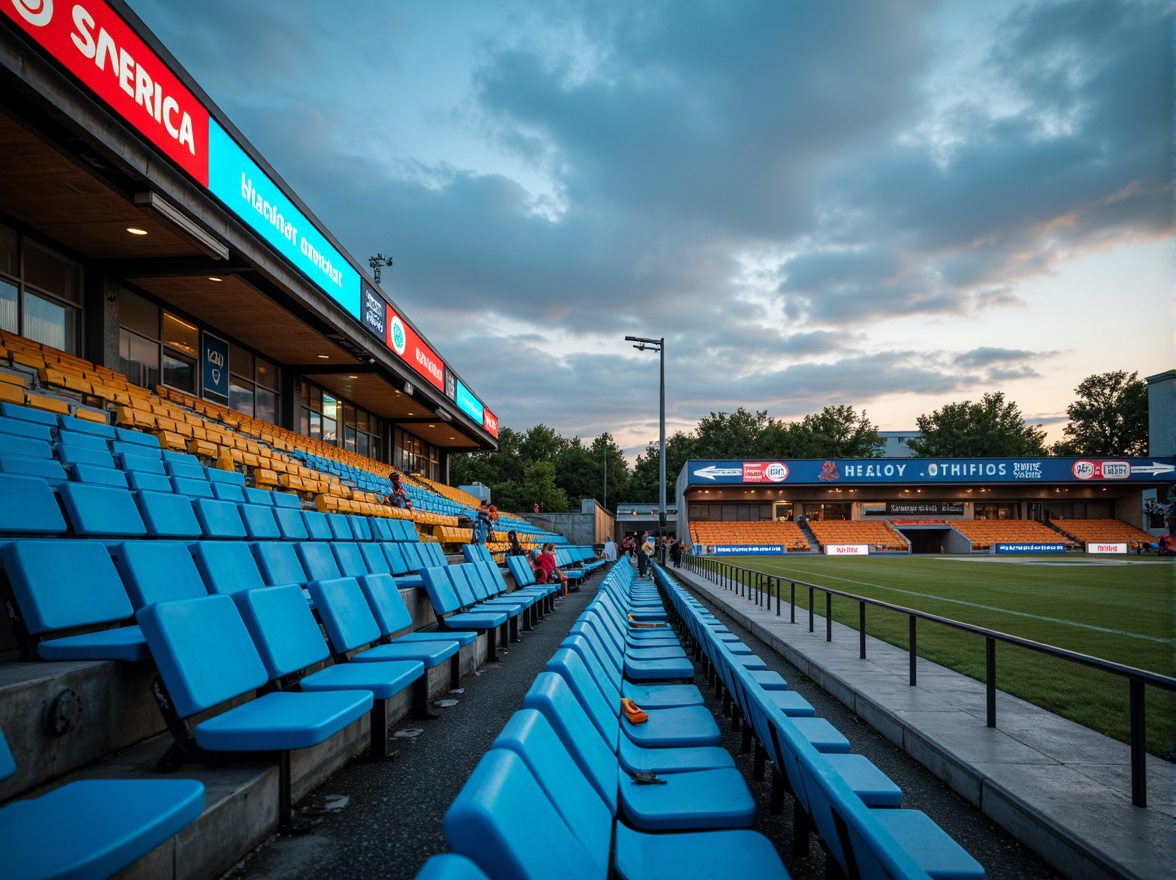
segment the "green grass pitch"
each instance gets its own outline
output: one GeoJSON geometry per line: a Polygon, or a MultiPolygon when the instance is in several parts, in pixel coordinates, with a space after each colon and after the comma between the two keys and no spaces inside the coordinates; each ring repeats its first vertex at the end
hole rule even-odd
{"type": "MultiPolygon", "coordinates": [[[[1174,565],[1166,560],[1131,557],[879,556],[852,559],[789,555],[780,557],[738,557],[722,560],[735,565],[864,596],[1166,675],[1173,675],[1174,565]]],[[[1125,679],[1018,647],[997,644],[997,688],[1125,742],[1129,733],[1128,686],[1125,679]]],[[[983,681],[985,665],[984,639],[932,623],[920,622],[917,636],[920,656],[983,681]]],[[[1145,695],[1148,751],[1165,757],[1170,754],[1176,723],[1176,700],[1173,695],[1148,686],[1145,695]]],[[[882,609],[867,608],[867,634],[907,648],[908,617],[882,609]]],[[[858,625],[858,603],[834,596],[833,619],[855,629],[858,625]]],[[[797,589],[797,604],[807,608],[807,590],[797,589]]],[[[817,592],[816,614],[824,615],[824,596],[817,592]]],[[[782,592],[787,603],[789,588],[785,581],[782,592]]]]}

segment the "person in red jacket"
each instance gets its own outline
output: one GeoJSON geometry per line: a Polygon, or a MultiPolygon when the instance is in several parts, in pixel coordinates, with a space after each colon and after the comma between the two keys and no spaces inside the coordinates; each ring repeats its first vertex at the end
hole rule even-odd
{"type": "Polygon", "coordinates": [[[560,595],[565,598],[568,594],[568,584],[566,576],[558,569],[554,555],[554,543],[547,543],[542,546],[542,551],[536,559],[536,571],[542,571],[544,576],[544,582],[550,583],[556,580],[560,583],[561,591],[560,595]]]}

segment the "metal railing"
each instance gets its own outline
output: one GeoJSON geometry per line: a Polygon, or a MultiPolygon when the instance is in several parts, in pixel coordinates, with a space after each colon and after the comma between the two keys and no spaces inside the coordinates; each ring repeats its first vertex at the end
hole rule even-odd
{"type": "Polygon", "coordinates": [[[815,632],[815,595],[819,591],[824,594],[825,641],[832,642],[832,605],[834,595],[858,603],[859,658],[866,659],[866,607],[871,606],[908,616],[909,686],[917,685],[917,621],[925,621],[983,637],[985,642],[986,725],[996,728],[996,643],[1006,643],[1127,679],[1129,694],[1129,733],[1132,803],[1140,807],[1147,807],[1145,685],[1176,693],[1176,679],[1148,671],[879,600],[795,579],[737,566],[713,557],[688,554],[683,557],[683,565],[770,612],[774,596],[776,616],[782,616],[783,584],[788,583],[789,622],[796,623],[796,593],[798,585],[808,593],[809,632],[815,632]]]}

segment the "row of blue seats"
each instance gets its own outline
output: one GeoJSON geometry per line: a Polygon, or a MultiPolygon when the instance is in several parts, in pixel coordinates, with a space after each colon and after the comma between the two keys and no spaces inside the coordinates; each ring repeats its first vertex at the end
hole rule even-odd
{"type": "Polygon", "coordinates": [[[445,833],[453,852],[429,860],[419,878],[604,878],[612,874],[630,880],[727,876],[788,877],[770,841],[749,828],[755,821],[755,804],[729,753],[719,746],[720,732],[694,684],[634,679],[625,671],[630,659],[664,665],[656,674],[673,679],[691,677],[693,668],[667,628],[634,629],[633,642],[649,641],[648,647],[620,646],[596,626],[623,625],[634,612],[649,621],[664,616],[655,595],[633,585],[630,565],[614,565],[601,584],[601,592],[578,622],[587,628],[568,637],[526,694],[523,709],[513,716],[445,815],[445,833]],[[637,693],[649,704],[647,721],[636,725],[617,716],[621,693],[637,693]]]}
{"type": "Polygon", "coordinates": [[[420,543],[414,525],[407,520],[302,510],[295,496],[254,490],[226,483],[191,480],[208,488],[208,496],[172,490],[132,489],[82,482],[65,482],[54,488],[41,477],[0,474],[0,535],[70,535],[78,537],[124,538],[146,537],[179,539],[336,540],[420,543]]]}
{"type": "Polygon", "coordinates": [[[773,804],[780,807],[784,790],[791,794],[794,805],[794,855],[805,855],[810,832],[816,831],[828,860],[847,877],[932,878],[939,880],[983,880],[985,870],[924,812],[902,808],[902,790],[866,757],[852,753],[840,733],[813,727],[814,713],[794,699],[780,699],[786,685],[778,674],[766,671],[756,657],[702,604],[655,566],[655,575],[688,633],[732,716],[733,726],[743,728],[745,748],[756,740],[755,772],[760,779],[765,760],[773,767],[773,804]]]}

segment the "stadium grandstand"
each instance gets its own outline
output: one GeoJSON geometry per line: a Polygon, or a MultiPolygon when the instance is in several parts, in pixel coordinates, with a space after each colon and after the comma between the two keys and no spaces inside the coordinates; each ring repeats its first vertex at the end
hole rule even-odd
{"type": "MultiPolygon", "coordinates": [[[[986,870],[933,818],[903,805],[904,791],[812,707],[759,652],[660,569],[657,586],[559,534],[503,510],[483,544],[473,542],[478,499],[448,485],[450,455],[497,448],[498,420],[487,402],[320,221],[121,0],[69,4],[0,2],[0,592],[10,623],[0,633],[0,876],[219,878],[273,837],[307,830],[300,805],[345,770],[387,768],[398,726],[410,737],[465,691],[495,694],[495,709],[520,706],[489,749],[483,716],[431,726],[432,740],[463,736],[403,787],[417,800],[372,797],[397,814],[370,837],[398,834],[438,853],[421,878],[502,876],[685,877],[722,863],[732,876],[787,877],[782,860],[813,832],[832,875],[984,878],[986,870]],[[794,849],[759,832],[749,784],[734,764],[754,739],[759,772],[772,763],[773,807],[792,791],[794,849]],[[522,556],[504,556],[510,530],[526,549],[554,543],[554,561],[577,595],[566,596],[522,556]],[[511,668],[535,643],[552,648],[519,682],[511,668]],[[386,504],[392,470],[401,474],[412,508],[386,504]],[[726,712],[745,741],[728,748],[714,714],[726,712]],[[422,829],[418,816],[443,809],[448,817],[422,829]],[[437,791],[456,781],[461,793],[439,805],[437,791]],[[666,786],[615,784],[630,775],[666,786]],[[87,56],[80,21],[100,54],[87,56]]],[[[678,482],[676,526],[702,552],[821,552],[859,546],[876,553],[973,552],[1016,544],[1015,525],[1034,546],[1140,542],[1136,515],[1143,490],[1170,486],[1172,459],[1107,462],[982,461],[904,464],[894,480],[883,462],[689,462],[678,482]]],[[[407,876],[390,845],[369,875],[407,876]]]]}

